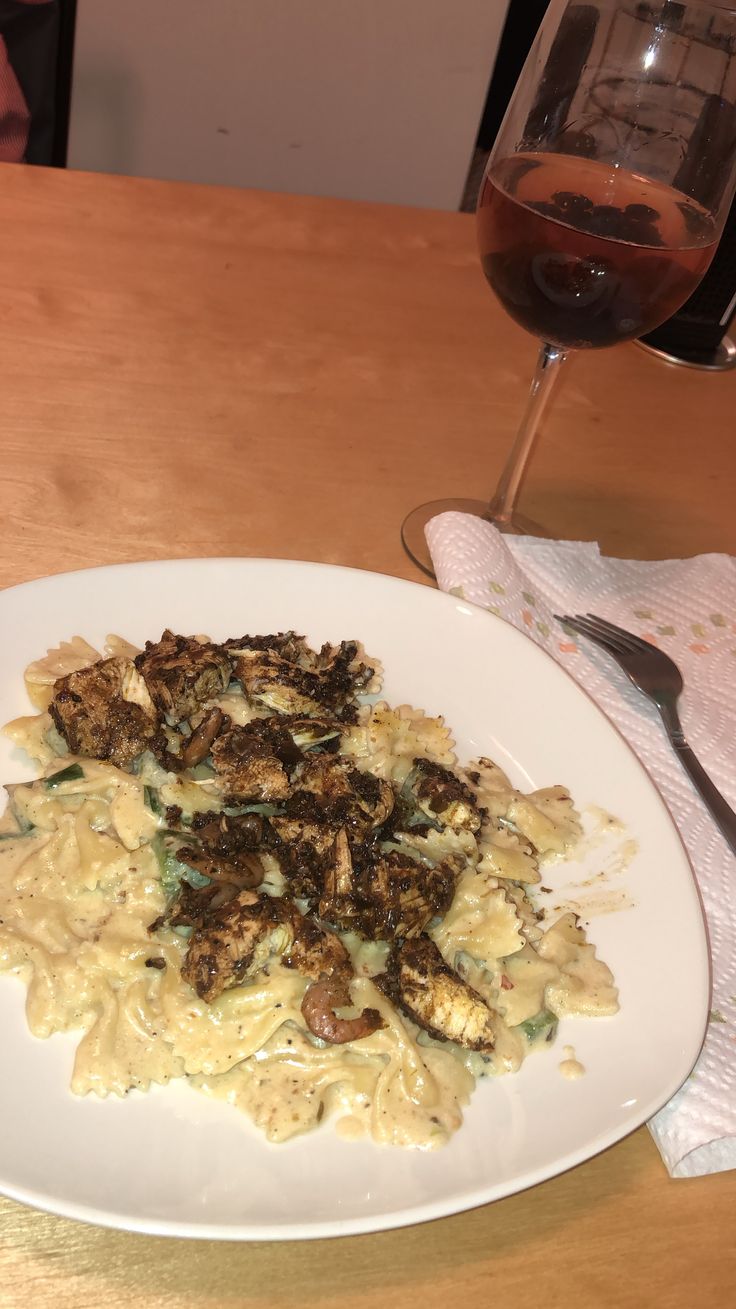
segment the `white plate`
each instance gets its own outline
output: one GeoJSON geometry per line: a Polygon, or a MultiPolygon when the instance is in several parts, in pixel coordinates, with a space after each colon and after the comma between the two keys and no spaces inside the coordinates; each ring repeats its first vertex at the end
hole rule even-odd
{"type": "MultiPolygon", "coordinates": [[[[615,885],[634,900],[634,908],[593,919],[590,934],[617,977],[622,1009],[614,1019],[564,1020],[555,1046],[528,1059],[518,1075],[479,1083],[463,1126],[446,1148],[431,1154],[340,1141],[331,1125],[279,1147],[267,1143],[243,1115],[180,1084],[107,1102],[75,1097],[67,1090],[76,1040],[70,1035],[39,1042],[28,1034],[23,1013],[24,989],[18,980],[0,977],[0,1022],[4,1069],[0,1084],[0,1189],[13,1198],[68,1216],[116,1227],[177,1236],[250,1239],[309,1238],[379,1230],[448,1215],[516,1192],[579,1164],[635,1129],[665,1103],[688,1075],[703,1041],[708,1001],[707,949],[699,901],[683,847],[657,791],[618,733],[564,671],[525,636],[483,610],[421,586],[378,575],[315,564],[233,559],[123,565],[52,577],[0,593],[0,720],[28,712],[21,670],[50,646],[79,632],[95,644],[114,631],[138,642],[157,638],[164,626],[187,633],[206,631],[216,638],[295,628],[316,642],[356,637],[386,665],[385,694],[391,704],[407,702],[444,715],[456,734],[460,759],[486,753],[499,761],[520,785],[567,784],[579,805],[600,804],[623,820],[639,851],[615,885]],[[565,1081],[557,1068],[568,1041],[588,1071],[578,1082],[565,1081]]],[[[30,774],[5,741],[0,749],[2,782],[30,774]]],[[[570,872],[559,868],[544,878],[565,882],[570,872]]]]}

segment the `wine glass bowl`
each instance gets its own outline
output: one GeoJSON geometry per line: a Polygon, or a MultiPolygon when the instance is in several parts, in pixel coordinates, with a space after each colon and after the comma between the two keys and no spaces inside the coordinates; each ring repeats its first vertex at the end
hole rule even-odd
{"type": "Polygon", "coordinates": [[[625,171],[612,178],[608,166],[599,161],[541,152],[514,155],[499,161],[484,179],[478,210],[479,243],[484,274],[508,314],[527,331],[562,349],[605,347],[641,336],[665,320],[688,298],[711,262],[716,245],[713,220],[703,208],[685,200],[674,189],[625,171]]]}
{"type": "MultiPolygon", "coordinates": [[[[468,508],[508,533],[527,530],[516,506],[541,419],[570,350],[603,348],[642,337],[668,319],[692,294],[712,260],[736,185],[736,6],[701,0],[588,0],[553,0],[530,52],[485,169],[478,200],[477,229],[481,265],[487,281],[509,316],[542,343],[530,397],[517,438],[491,501],[468,508]]],[[[402,539],[409,554],[426,572],[433,571],[423,531],[427,521],[449,505],[438,500],[413,511],[402,525],[402,539]]]]}

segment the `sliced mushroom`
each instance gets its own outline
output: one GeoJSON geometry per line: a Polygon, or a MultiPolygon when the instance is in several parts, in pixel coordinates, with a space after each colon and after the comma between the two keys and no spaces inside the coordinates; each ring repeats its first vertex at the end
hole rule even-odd
{"type": "Polygon", "coordinates": [[[222,711],[217,707],[213,707],[193,732],[186,742],[180,756],[181,765],[185,768],[193,767],[202,761],[207,755],[226,720],[222,711]]]}

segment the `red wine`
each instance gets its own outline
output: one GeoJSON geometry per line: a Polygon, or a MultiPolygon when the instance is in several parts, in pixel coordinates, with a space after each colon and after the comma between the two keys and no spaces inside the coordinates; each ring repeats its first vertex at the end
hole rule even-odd
{"type": "Polygon", "coordinates": [[[478,208],[479,244],[484,274],[509,315],[530,333],[561,348],[601,347],[640,337],[665,321],[687,300],[708,267],[716,248],[714,224],[707,212],[680,192],[617,168],[576,156],[519,153],[497,163],[484,181],[478,208]]]}

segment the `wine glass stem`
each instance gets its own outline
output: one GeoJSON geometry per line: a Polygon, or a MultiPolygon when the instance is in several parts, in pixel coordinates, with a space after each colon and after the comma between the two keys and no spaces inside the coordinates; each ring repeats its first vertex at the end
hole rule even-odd
{"type": "Polygon", "coordinates": [[[539,425],[559,376],[562,365],[568,357],[568,352],[546,343],[541,347],[526,409],[515,441],[488,509],[488,518],[501,528],[509,525],[512,521],[521,488],[538,431],[539,425]]]}

